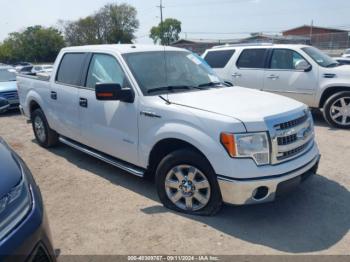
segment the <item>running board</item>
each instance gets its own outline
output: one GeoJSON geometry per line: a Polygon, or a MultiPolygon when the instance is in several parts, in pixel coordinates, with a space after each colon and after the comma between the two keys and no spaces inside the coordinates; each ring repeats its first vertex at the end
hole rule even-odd
{"type": "Polygon", "coordinates": [[[114,166],[134,175],[140,177],[144,177],[144,172],[145,174],[144,169],[133,166],[115,158],[93,149],[79,143],[67,138],[60,136],[59,141],[82,152],[101,160],[114,166]]]}

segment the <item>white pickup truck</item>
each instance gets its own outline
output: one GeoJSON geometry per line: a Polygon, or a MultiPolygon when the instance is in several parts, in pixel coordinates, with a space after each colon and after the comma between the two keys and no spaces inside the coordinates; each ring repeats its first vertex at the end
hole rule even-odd
{"type": "Polygon", "coordinates": [[[320,156],[314,137],[313,119],[306,105],[294,100],[280,96],[250,89],[229,86],[223,83],[201,58],[185,50],[171,47],[132,45],[103,45],[64,48],[59,54],[50,78],[27,76],[18,76],[18,88],[22,113],[32,122],[35,136],[39,144],[45,147],[53,146],[59,141],[138,176],[152,176],[155,180],[160,200],[166,207],[191,214],[207,215],[216,214],[223,202],[238,205],[261,203],[271,201],[316,172],[320,156]]]}
{"type": "Polygon", "coordinates": [[[339,128],[350,128],[350,65],[343,65],[314,47],[305,45],[277,44],[248,44],[246,45],[228,45],[218,46],[207,50],[202,56],[221,78],[234,84],[239,86],[271,92],[292,98],[307,104],[309,107],[322,109],[326,121],[332,126],[339,128]]]}

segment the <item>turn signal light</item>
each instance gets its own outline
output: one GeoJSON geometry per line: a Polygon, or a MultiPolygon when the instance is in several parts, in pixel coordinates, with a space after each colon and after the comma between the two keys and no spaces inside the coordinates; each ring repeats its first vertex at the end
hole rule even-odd
{"type": "Polygon", "coordinates": [[[222,144],[228,153],[231,157],[235,157],[237,155],[236,148],[235,139],[233,134],[227,133],[221,133],[220,138],[220,140],[222,144]]]}

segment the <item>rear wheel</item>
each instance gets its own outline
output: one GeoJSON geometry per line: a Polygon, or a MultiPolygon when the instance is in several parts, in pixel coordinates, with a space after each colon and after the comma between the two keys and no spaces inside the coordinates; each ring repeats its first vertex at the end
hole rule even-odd
{"type": "Polygon", "coordinates": [[[34,134],[39,145],[46,148],[51,147],[57,144],[58,142],[58,134],[53,130],[49,127],[48,123],[44,114],[41,109],[37,109],[32,113],[31,117],[32,125],[34,134]]]}
{"type": "Polygon", "coordinates": [[[214,171],[207,160],[200,154],[190,149],[181,149],[173,152],[166,156],[160,163],[157,169],[156,176],[157,191],[160,199],[165,206],[171,209],[189,214],[202,215],[213,215],[220,210],[222,203],[221,195],[214,171]]]}
{"type": "Polygon", "coordinates": [[[337,93],[332,96],[328,98],[325,104],[323,112],[325,120],[332,126],[339,128],[349,129],[350,127],[350,91],[346,91],[338,93],[337,93]]]}

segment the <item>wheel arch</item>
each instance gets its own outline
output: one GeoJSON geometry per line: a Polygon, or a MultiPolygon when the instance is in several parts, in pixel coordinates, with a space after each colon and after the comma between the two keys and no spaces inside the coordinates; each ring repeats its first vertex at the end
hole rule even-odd
{"type": "Polygon", "coordinates": [[[323,108],[328,98],[337,93],[344,91],[350,91],[350,86],[330,86],[332,87],[327,87],[323,92],[321,96],[319,104],[319,108],[323,108]]]}
{"type": "Polygon", "coordinates": [[[147,172],[147,177],[152,178],[154,177],[156,169],[161,160],[167,155],[171,152],[181,149],[186,149],[184,148],[191,149],[198,153],[206,159],[212,168],[213,168],[209,160],[201,150],[191,143],[182,139],[176,138],[164,138],[160,140],[159,140],[152,148],[149,155],[148,162],[147,172]]]}
{"type": "Polygon", "coordinates": [[[31,99],[29,102],[29,116],[31,117],[33,112],[37,109],[41,109],[42,108],[38,102],[34,99],[31,99]]]}

